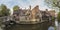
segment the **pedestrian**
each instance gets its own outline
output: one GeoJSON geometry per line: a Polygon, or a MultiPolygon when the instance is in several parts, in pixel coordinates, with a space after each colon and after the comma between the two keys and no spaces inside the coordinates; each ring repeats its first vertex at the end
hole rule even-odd
{"type": "Polygon", "coordinates": [[[53,26],[51,26],[47,29],[50,30],[55,30],[53,26]]]}

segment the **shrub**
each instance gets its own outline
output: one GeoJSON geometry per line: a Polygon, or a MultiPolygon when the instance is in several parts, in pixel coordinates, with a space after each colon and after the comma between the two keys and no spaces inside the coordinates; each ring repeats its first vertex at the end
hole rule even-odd
{"type": "Polygon", "coordinates": [[[57,19],[59,23],[60,21],[60,11],[57,16],[57,19]]]}

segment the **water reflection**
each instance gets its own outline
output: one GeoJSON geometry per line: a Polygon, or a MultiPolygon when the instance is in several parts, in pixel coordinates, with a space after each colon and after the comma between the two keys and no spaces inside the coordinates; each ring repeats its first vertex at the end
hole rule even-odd
{"type": "Polygon", "coordinates": [[[1,28],[0,26],[0,30],[4,30],[1,28]]]}
{"type": "Polygon", "coordinates": [[[24,24],[17,25],[19,24],[14,25],[10,27],[6,27],[2,30],[48,30],[48,29],[51,25],[49,21],[47,22],[45,22],[33,25],[34,24],[29,24],[31,25],[27,24],[23,25],[24,24]]]}

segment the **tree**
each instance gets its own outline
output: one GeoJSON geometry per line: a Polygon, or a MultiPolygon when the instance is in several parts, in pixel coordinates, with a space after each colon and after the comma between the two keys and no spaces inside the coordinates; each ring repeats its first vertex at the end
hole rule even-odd
{"type": "Polygon", "coordinates": [[[5,6],[7,5],[2,4],[1,5],[0,9],[1,9],[0,13],[2,13],[0,15],[3,16],[8,16],[10,14],[9,11],[9,9],[5,6]]]}
{"type": "Polygon", "coordinates": [[[17,5],[16,4],[13,8],[14,11],[19,10],[19,6],[17,5]]]}
{"type": "Polygon", "coordinates": [[[49,6],[51,6],[51,8],[57,8],[56,12],[59,8],[59,12],[57,16],[58,21],[60,21],[60,0],[45,0],[45,3],[49,6]]]}
{"type": "Polygon", "coordinates": [[[59,8],[60,10],[60,0],[45,0],[45,2],[49,7],[54,8],[59,8]]]}
{"type": "Polygon", "coordinates": [[[59,11],[57,18],[60,23],[60,13],[59,11]]]}

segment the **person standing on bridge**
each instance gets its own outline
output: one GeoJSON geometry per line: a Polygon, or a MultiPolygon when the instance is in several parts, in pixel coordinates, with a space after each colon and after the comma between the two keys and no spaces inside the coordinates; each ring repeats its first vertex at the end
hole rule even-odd
{"type": "Polygon", "coordinates": [[[55,30],[53,26],[51,26],[47,29],[50,30],[55,30]]]}
{"type": "Polygon", "coordinates": [[[51,26],[47,29],[50,30],[55,30],[54,26],[54,22],[51,22],[50,20],[50,24],[51,26]]]}

